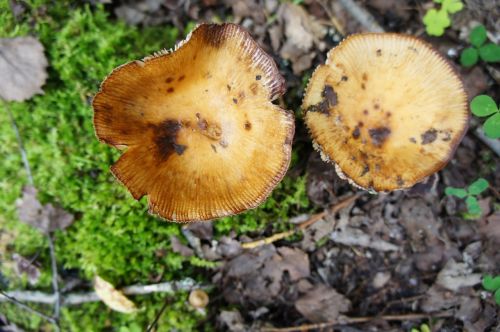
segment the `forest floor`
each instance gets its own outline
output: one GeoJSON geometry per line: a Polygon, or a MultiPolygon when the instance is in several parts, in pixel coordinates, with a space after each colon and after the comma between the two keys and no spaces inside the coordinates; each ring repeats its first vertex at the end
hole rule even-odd
{"type": "MultiPolygon", "coordinates": [[[[472,115],[469,130],[446,167],[411,190],[371,194],[350,186],[314,151],[300,111],[304,89],[315,68],[325,62],[327,52],[350,34],[369,31],[401,32],[427,40],[450,61],[463,80],[470,100],[482,93],[500,101],[500,64],[482,62],[465,69],[458,61],[473,26],[484,24],[491,42],[500,42],[500,8],[496,0],[466,0],[464,8],[453,15],[451,25],[440,38],[427,36],[422,19],[428,9],[441,6],[431,1],[397,0],[350,1],[207,0],[195,1],[155,0],[132,1],[118,0],[67,2],[11,0],[0,4],[0,38],[32,35],[43,43],[48,60],[48,79],[42,94],[27,101],[0,104],[0,153],[5,159],[0,167],[0,223],[0,288],[4,291],[42,291],[50,295],[54,278],[63,296],[93,291],[92,280],[97,274],[119,288],[135,284],[143,285],[177,281],[188,283],[171,292],[128,297],[141,309],[133,314],[116,313],[99,301],[62,306],[58,319],[62,331],[142,331],[160,316],[152,331],[191,330],[268,331],[422,331],[500,331],[500,305],[482,283],[486,275],[500,276],[500,159],[497,140],[486,141],[480,131],[483,120],[472,115]],[[233,22],[242,25],[276,62],[287,83],[287,93],[277,102],[297,115],[292,164],[284,180],[262,206],[245,214],[211,222],[185,225],[169,223],[147,215],[146,199],[135,202],[108,171],[119,154],[94,138],[91,101],[104,77],[118,65],[175,45],[199,22],[233,22]],[[444,194],[447,187],[466,188],[480,177],[486,179],[490,186],[478,196],[481,213],[471,214],[464,200],[444,194]],[[32,213],[48,215],[52,226],[43,228],[55,242],[56,278],[52,272],[48,238],[32,226],[37,223],[32,213]],[[204,288],[211,300],[204,309],[194,309],[187,298],[192,287],[204,288]],[[30,189],[13,123],[18,127],[37,191],[30,189]],[[278,235],[278,239],[263,244],[255,241],[278,235]]],[[[0,298],[0,331],[35,330],[54,331],[54,324],[0,298]]],[[[52,316],[51,305],[27,303],[41,312],[52,316]]]]}

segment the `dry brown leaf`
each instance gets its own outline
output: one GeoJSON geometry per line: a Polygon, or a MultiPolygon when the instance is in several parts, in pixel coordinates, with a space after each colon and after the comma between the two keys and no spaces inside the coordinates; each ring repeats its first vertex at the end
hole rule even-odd
{"type": "Polygon", "coordinates": [[[62,230],[70,226],[74,220],[74,216],[61,208],[53,205],[49,203],[49,204],[42,205],[37,198],[37,189],[32,186],[25,186],[23,189],[23,194],[22,198],[17,200],[16,204],[20,221],[37,228],[44,233],[49,233],[58,229],[62,230]]]}
{"type": "Polygon", "coordinates": [[[0,98],[9,101],[23,101],[29,99],[34,95],[43,93],[41,86],[45,83],[47,76],[46,68],[48,64],[44,51],[43,45],[36,39],[32,37],[18,37],[16,38],[10,38],[0,39],[0,78],[0,98]]]}
{"type": "Polygon", "coordinates": [[[351,303],[345,296],[339,293],[334,289],[322,284],[318,284],[295,302],[296,309],[306,318],[312,322],[320,322],[335,321],[339,318],[340,314],[349,310],[351,303]]]}
{"type": "Polygon", "coordinates": [[[133,313],[138,310],[135,304],[130,300],[120,291],[116,290],[112,284],[106,281],[100,277],[96,275],[94,279],[94,288],[97,295],[107,306],[116,311],[124,313],[133,313]]]}

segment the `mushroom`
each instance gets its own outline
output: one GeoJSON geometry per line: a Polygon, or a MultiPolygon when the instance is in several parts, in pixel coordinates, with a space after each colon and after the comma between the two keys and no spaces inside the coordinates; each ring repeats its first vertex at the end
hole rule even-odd
{"type": "Polygon", "coordinates": [[[462,81],[447,61],[427,43],[415,37],[391,33],[367,33],[350,36],[329,52],[326,64],[318,66],[308,84],[302,106],[305,116],[305,122],[312,136],[315,148],[320,151],[324,160],[333,163],[340,177],[348,179],[353,185],[372,191],[389,191],[411,187],[445,166],[450,159],[466,131],[469,117],[466,94],[462,81]]]}
{"type": "Polygon", "coordinates": [[[191,306],[198,309],[204,308],[208,305],[209,301],[209,297],[208,295],[204,290],[200,289],[195,289],[191,291],[189,295],[188,300],[191,306]]]}
{"type": "Polygon", "coordinates": [[[285,83],[272,58],[263,51],[245,30],[234,24],[201,24],[173,51],[162,51],[144,59],[127,63],[115,69],[103,82],[93,101],[95,132],[100,141],[125,151],[111,169],[116,178],[126,186],[136,200],[147,195],[151,213],[172,221],[190,221],[207,220],[235,214],[257,206],[264,201],[283,177],[289,165],[294,127],[294,114],[275,105],[271,102],[285,92],[285,83]]]}

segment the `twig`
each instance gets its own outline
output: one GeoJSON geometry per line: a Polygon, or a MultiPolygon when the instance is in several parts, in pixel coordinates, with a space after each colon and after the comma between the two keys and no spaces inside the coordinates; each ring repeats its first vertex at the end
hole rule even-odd
{"type": "Polygon", "coordinates": [[[384,32],[384,29],[379,25],[371,14],[363,8],[358,5],[354,0],[339,0],[339,2],[349,14],[361,24],[367,31],[372,32],[384,32]]]}
{"type": "Polygon", "coordinates": [[[323,323],[313,324],[308,324],[295,327],[275,328],[263,328],[262,331],[265,332],[284,332],[303,331],[307,331],[315,329],[321,329],[329,327],[333,327],[337,325],[345,325],[363,323],[376,319],[379,319],[387,321],[394,321],[415,320],[424,319],[430,317],[439,318],[450,317],[454,316],[452,311],[443,311],[445,312],[431,313],[405,314],[399,315],[387,315],[368,317],[342,317],[335,321],[323,323]]]}
{"type": "Polygon", "coordinates": [[[51,234],[48,234],[49,245],[51,261],[52,275],[52,285],[55,299],[54,304],[54,317],[57,322],[60,315],[61,295],[59,290],[58,281],[58,276],[56,260],[54,242],[51,234]]]}
{"type": "Polygon", "coordinates": [[[28,161],[27,154],[24,147],[20,134],[18,127],[6,101],[0,98],[11,122],[11,125],[15,133],[22,159],[27,175],[29,184],[34,186],[34,181],[32,175],[31,169],[28,161]]]}
{"type": "Polygon", "coordinates": [[[334,214],[352,203],[365,193],[359,192],[343,200],[337,204],[319,213],[313,215],[306,221],[297,226],[296,228],[291,230],[275,234],[269,237],[262,239],[250,242],[244,243],[240,246],[245,249],[251,249],[260,246],[272,243],[292,235],[299,231],[301,231],[305,229],[319,220],[323,218],[328,214],[334,214]]]}
{"type": "MultiPolygon", "coordinates": [[[[159,283],[160,284],[140,285],[133,285],[122,288],[122,292],[126,295],[141,295],[153,293],[172,293],[176,290],[190,290],[194,288],[206,288],[205,286],[198,284],[191,278],[187,278],[179,281],[159,283]]],[[[37,291],[23,291],[15,290],[13,291],[6,292],[4,296],[0,295],[0,302],[8,301],[8,297],[13,297],[21,301],[48,304],[55,304],[56,300],[56,295],[37,291]]],[[[76,305],[89,302],[96,302],[101,301],[95,292],[88,292],[86,293],[75,293],[65,294],[61,299],[61,306],[76,305]]]]}
{"type": "Polygon", "coordinates": [[[474,132],[475,135],[486,145],[492,150],[500,157],[500,140],[487,137],[482,129],[483,128],[478,127],[474,132]]]}
{"type": "Polygon", "coordinates": [[[170,302],[170,297],[168,296],[166,296],[163,305],[153,321],[148,327],[146,332],[148,332],[152,331],[153,327],[158,323],[158,321],[170,302]]]}
{"type": "Polygon", "coordinates": [[[2,298],[7,300],[5,300],[15,304],[21,308],[46,320],[55,325],[58,327],[56,320],[54,318],[47,315],[37,310],[30,307],[16,299],[16,298],[9,295],[2,290],[0,290],[0,295],[3,297],[0,297],[0,303],[2,300],[2,298]]]}

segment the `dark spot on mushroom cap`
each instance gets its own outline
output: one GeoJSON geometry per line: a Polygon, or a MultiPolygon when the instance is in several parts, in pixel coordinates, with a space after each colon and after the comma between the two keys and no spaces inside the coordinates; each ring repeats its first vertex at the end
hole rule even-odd
{"type": "Polygon", "coordinates": [[[214,144],[210,144],[214,152],[217,153],[217,150],[215,145],[214,144]]]}
{"type": "Polygon", "coordinates": [[[352,137],[355,139],[358,139],[360,135],[360,130],[358,126],[356,126],[352,133],[352,137]]]}
{"type": "Polygon", "coordinates": [[[361,120],[359,123],[358,121],[358,126],[361,127],[365,126],[364,125],[364,124],[361,120]]]}
{"type": "Polygon", "coordinates": [[[250,122],[248,121],[246,121],[244,126],[246,130],[250,130],[251,128],[252,127],[250,122]]]}
{"type": "Polygon", "coordinates": [[[231,86],[229,84],[226,86],[228,91],[231,91],[231,86]]]}
{"type": "Polygon", "coordinates": [[[323,100],[317,104],[309,106],[306,110],[306,112],[316,112],[328,115],[329,117],[330,113],[330,111],[329,113],[330,108],[338,104],[338,102],[337,95],[332,86],[328,85],[325,85],[325,86],[322,93],[323,100]]]}
{"type": "Polygon", "coordinates": [[[388,137],[390,135],[391,131],[388,127],[382,126],[384,127],[380,127],[369,129],[369,131],[368,131],[372,141],[373,145],[380,147],[388,137]]]}
{"type": "Polygon", "coordinates": [[[175,120],[167,120],[157,125],[151,125],[154,133],[154,140],[157,147],[158,155],[161,161],[167,160],[174,152],[179,155],[182,155],[187,147],[185,145],[181,145],[176,142],[178,133],[182,126],[180,122],[175,120]]]}
{"type": "Polygon", "coordinates": [[[416,144],[417,142],[415,138],[414,137],[410,137],[409,140],[411,142],[416,144]]]}
{"type": "Polygon", "coordinates": [[[244,98],[245,98],[245,92],[244,91],[240,91],[238,95],[238,97],[240,100],[244,98]]]}
{"type": "Polygon", "coordinates": [[[363,112],[364,115],[368,115],[369,113],[367,109],[364,109],[363,112]]]}
{"type": "Polygon", "coordinates": [[[390,112],[386,112],[386,116],[389,117],[393,116],[392,115],[392,113],[390,112]]]}
{"type": "Polygon", "coordinates": [[[256,75],[256,80],[258,80],[256,81],[261,80],[262,76],[260,75],[256,75]]]}
{"type": "Polygon", "coordinates": [[[175,78],[169,77],[168,77],[165,82],[167,83],[171,83],[174,79],[175,78]]]}
{"type": "Polygon", "coordinates": [[[435,141],[437,137],[437,130],[433,128],[431,128],[425,132],[421,135],[421,143],[422,145],[429,144],[435,141]]]}
{"type": "Polygon", "coordinates": [[[361,86],[361,87],[364,91],[366,88],[365,83],[362,83],[361,86]]]}
{"type": "Polygon", "coordinates": [[[367,73],[363,73],[362,76],[362,80],[366,81],[368,78],[368,77],[367,73]]]}
{"type": "Polygon", "coordinates": [[[382,54],[382,50],[381,49],[377,49],[376,51],[376,55],[379,56],[383,55],[382,54]]]}
{"type": "Polygon", "coordinates": [[[380,107],[381,106],[377,103],[374,104],[374,109],[379,109],[380,107]]]}
{"type": "Polygon", "coordinates": [[[183,80],[184,80],[185,76],[186,75],[181,75],[178,79],[179,82],[183,80]]]}
{"type": "Polygon", "coordinates": [[[239,101],[235,98],[232,99],[234,104],[237,104],[238,102],[239,101]]]}
{"type": "Polygon", "coordinates": [[[170,93],[174,92],[174,88],[172,87],[171,87],[167,89],[167,92],[170,93]]]}
{"type": "Polygon", "coordinates": [[[323,98],[328,102],[329,106],[333,106],[337,105],[338,102],[337,95],[332,86],[326,84],[322,93],[323,98]]]}
{"type": "Polygon", "coordinates": [[[341,78],[341,81],[345,81],[343,82],[348,81],[348,76],[343,75],[341,78]]]}
{"type": "Polygon", "coordinates": [[[369,171],[370,169],[368,165],[365,165],[360,176],[362,176],[366,175],[369,171]]]}

